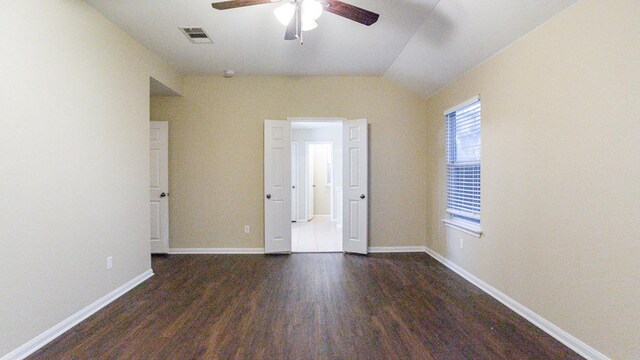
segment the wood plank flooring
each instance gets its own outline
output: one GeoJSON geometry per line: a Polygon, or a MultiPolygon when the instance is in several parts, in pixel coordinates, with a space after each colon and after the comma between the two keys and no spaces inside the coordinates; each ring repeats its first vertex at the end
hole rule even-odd
{"type": "Polygon", "coordinates": [[[31,356],[30,359],[579,359],[579,356],[427,255],[417,254],[379,254],[364,256],[336,254],[298,254],[287,256],[238,255],[174,255],[152,258],[155,276],[72,329],[31,356]]]}

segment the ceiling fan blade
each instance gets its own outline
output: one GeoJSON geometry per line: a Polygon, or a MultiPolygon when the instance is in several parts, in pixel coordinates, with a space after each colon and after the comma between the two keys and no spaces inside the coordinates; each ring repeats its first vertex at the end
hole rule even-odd
{"type": "Polygon", "coordinates": [[[288,25],[286,29],[285,38],[285,40],[296,40],[297,38],[297,30],[296,19],[292,18],[288,25]]]}
{"type": "Polygon", "coordinates": [[[211,3],[213,8],[219,10],[223,10],[236,8],[255,5],[264,4],[270,3],[275,1],[267,0],[233,0],[231,1],[224,1],[215,3],[211,3]]]}
{"type": "Polygon", "coordinates": [[[325,10],[332,13],[346,18],[368,26],[369,26],[377,22],[380,15],[372,12],[347,3],[337,0],[325,0],[327,5],[328,5],[325,10]]]}
{"type": "Polygon", "coordinates": [[[287,26],[285,36],[285,40],[295,40],[301,38],[301,9],[300,4],[296,3],[295,11],[287,26]]]}

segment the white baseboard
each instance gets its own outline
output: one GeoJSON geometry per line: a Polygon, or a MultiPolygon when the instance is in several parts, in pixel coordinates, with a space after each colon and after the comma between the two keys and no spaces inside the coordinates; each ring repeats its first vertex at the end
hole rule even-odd
{"type": "Polygon", "coordinates": [[[264,248],[173,248],[169,250],[168,254],[172,254],[175,255],[180,254],[184,255],[191,254],[264,254],[264,248]]]}
{"type": "Polygon", "coordinates": [[[609,360],[611,359],[552,323],[526,307],[459,266],[438,253],[425,246],[425,252],[441,263],[509,308],[542,330],[587,359],[598,360],[609,360]]]}
{"type": "Polygon", "coordinates": [[[425,246],[400,246],[398,247],[369,247],[368,250],[369,253],[406,253],[425,252],[425,246]]]}
{"type": "MultiPolygon", "coordinates": [[[[169,250],[168,254],[176,255],[199,254],[264,254],[264,248],[173,248],[169,250]]],[[[412,246],[404,246],[402,247],[372,247],[368,248],[368,253],[401,253],[424,252],[426,247],[412,246]]]]}
{"type": "Polygon", "coordinates": [[[146,280],[155,274],[149,269],[86,307],[59,323],[13,351],[3,356],[0,360],[16,360],[25,358],[61,335],[79,323],[95,313],[146,280]]]}

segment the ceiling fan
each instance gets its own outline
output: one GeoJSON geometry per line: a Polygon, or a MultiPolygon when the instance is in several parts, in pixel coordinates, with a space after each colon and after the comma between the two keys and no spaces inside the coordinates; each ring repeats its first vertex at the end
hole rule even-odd
{"type": "MultiPolygon", "coordinates": [[[[362,24],[369,26],[377,22],[379,15],[368,10],[337,0],[286,0],[285,4],[275,9],[274,14],[281,23],[286,26],[285,40],[299,40],[302,45],[302,32],[315,29],[318,25],[316,21],[321,15],[324,10],[362,24]]],[[[213,8],[219,10],[224,10],[248,6],[279,2],[283,0],[232,0],[212,3],[213,8]]]]}

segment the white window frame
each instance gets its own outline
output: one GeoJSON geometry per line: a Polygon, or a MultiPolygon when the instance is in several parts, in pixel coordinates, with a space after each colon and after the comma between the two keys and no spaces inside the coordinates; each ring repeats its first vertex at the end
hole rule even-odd
{"type": "MultiPolygon", "coordinates": [[[[446,209],[446,217],[442,221],[446,226],[476,237],[481,237],[483,233],[480,224],[455,217],[452,210],[446,209]]],[[[444,116],[446,117],[450,114],[481,100],[479,94],[455,106],[444,111],[444,116]]],[[[444,156],[448,156],[449,149],[447,148],[444,156]]],[[[445,203],[445,208],[448,208],[448,200],[445,203]]]]}

